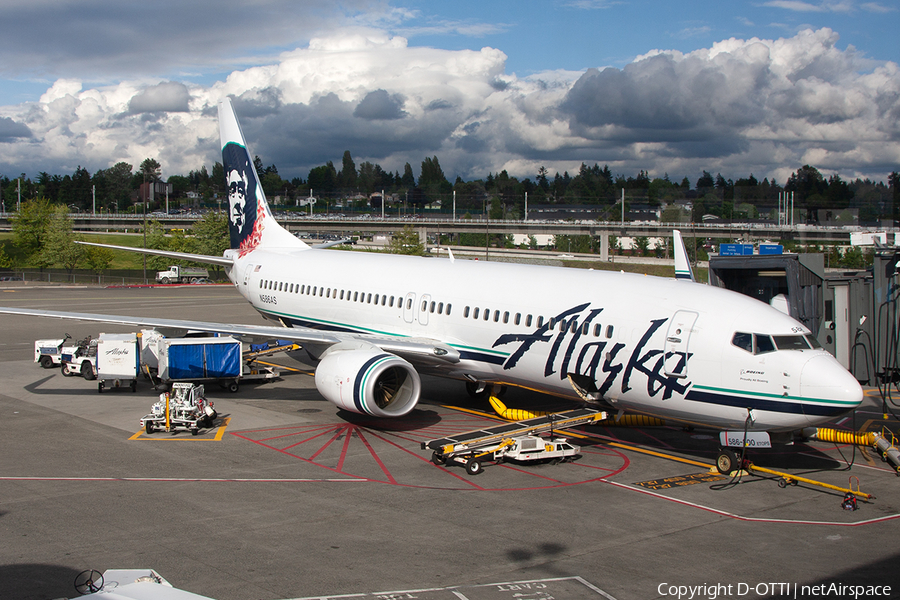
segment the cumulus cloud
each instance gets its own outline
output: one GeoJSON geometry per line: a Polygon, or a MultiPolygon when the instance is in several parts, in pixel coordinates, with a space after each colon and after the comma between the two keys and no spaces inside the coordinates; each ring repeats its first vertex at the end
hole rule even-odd
{"type": "Polygon", "coordinates": [[[401,95],[397,94],[390,95],[386,90],[379,89],[369,93],[359,103],[354,111],[354,116],[365,119],[374,120],[389,120],[402,118],[405,114],[402,109],[403,103],[403,99],[401,95]]]}
{"type": "Polygon", "coordinates": [[[189,108],[190,95],[187,88],[184,84],[176,82],[163,82],[153,86],[147,87],[131,98],[128,106],[130,114],[166,112],[187,112],[189,108]]]}
{"type": "Polygon", "coordinates": [[[30,129],[24,124],[18,123],[7,117],[0,117],[0,142],[10,142],[18,138],[28,138],[32,136],[30,129]]]}
{"type": "Polygon", "coordinates": [[[146,157],[159,159],[165,175],[184,173],[219,160],[215,104],[231,95],[252,151],[285,176],[307,177],[309,170],[350,151],[357,163],[368,160],[400,172],[407,161],[417,169],[424,157],[438,156],[448,177],[479,178],[506,168],[511,175],[533,178],[541,165],[553,172],[576,171],[581,163],[609,164],[614,172],[630,175],[643,169],[652,175],[695,178],[703,169],[730,177],[774,177],[780,182],[805,163],[845,176],[884,179],[900,162],[900,73],[896,64],[864,62],[853,49],[837,49],[838,34],[828,29],[807,30],[785,39],[729,39],[690,53],[654,49],[622,68],[589,69],[583,72],[550,71],[522,77],[505,72],[506,54],[495,48],[456,51],[410,46],[406,39],[374,29],[356,28],[311,40],[308,46],[286,52],[271,64],[234,71],[225,80],[206,86],[176,82],[124,82],[104,87],[86,87],[77,79],[57,80],[37,102],[0,108],[0,171],[67,173],[80,164],[93,171],[123,160],[137,166],[146,157]]]}

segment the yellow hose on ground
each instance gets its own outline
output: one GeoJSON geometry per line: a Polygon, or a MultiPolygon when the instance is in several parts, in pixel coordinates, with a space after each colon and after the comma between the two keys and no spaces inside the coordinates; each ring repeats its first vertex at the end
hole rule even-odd
{"type": "Polygon", "coordinates": [[[875,442],[875,434],[871,432],[861,432],[849,431],[825,428],[818,428],[813,437],[820,441],[831,442],[864,446],[872,446],[875,442]]]}
{"type": "MultiPolygon", "coordinates": [[[[533,411],[522,409],[515,409],[509,408],[497,398],[493,395],[489,397],[489,401],[496,414],[502,418],[509,421],[520,421],[553,414],[553,412],[541,411],[533,411]]],[[[631,426],[635,427],[664,426],[666,422],[657,418],[640,415],[627,414],[617,418],[613,417],[595,422],[594,425],[615,426],[631,426]]]]}
{"type": "Polygon", "coordinates": [[[520,421],[548,415],[553,413],[544,411],[532,411],[521,409],[513,409],[509,408],[496,397],[491,394],[489,401],[496,414],[502,418],[509,421],[520,421]]]}

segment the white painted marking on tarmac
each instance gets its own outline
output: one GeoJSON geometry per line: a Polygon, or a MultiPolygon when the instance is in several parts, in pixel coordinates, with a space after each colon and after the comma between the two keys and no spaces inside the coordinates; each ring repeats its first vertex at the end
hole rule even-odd
{"type": "Polygon", "coordinates": [[[52,477],[26,476],[6,476],[0,478],[4,481],[71,481],[104,482],[108,481],[145,482],[221,482],[284,483],[321,482],[366,482],[370,480],[363,478],[297,478],[289,479],[267,478],[176,478],[154,477],[52,477]]]}

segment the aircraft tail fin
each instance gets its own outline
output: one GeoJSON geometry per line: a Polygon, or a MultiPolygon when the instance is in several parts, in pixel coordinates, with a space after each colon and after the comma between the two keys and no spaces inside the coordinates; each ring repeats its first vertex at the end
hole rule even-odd
{"type": "Polygon", "coordinates": [[[218,104],[218,118],[223,160],[229,204],[228,212],[230,241],[231,248],[238,250],[243,254],[259,247],[306,249],[308,245],[296,238],[276,222],[267,203],[266,198],[240,126],[237,120],[230,97],[218,104]]]}
{"type": "Polygon", "coordinates": [[[677,280],[696,281],[692,269],[683,239],[679,230],[673,230],[675,267],[675,276],[677,280]]]}

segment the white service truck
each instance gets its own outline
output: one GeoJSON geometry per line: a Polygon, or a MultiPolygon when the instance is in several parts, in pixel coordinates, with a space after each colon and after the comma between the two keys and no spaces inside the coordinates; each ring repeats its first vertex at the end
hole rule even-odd
{"type": "Polygon", "coordinates": [[[202,268],[188,267],[184,267],[176,265],[171,265],[167,271],[161,271],[156,273],[156,281],[163,284],[176,283],[190,283],[196,281],[201,278],[208,278],[209,274],[207,270],[202,268]]]}
{"type": "Polygon", "coordinates": [[[39,363],[42,368],[52,368],[60,365],[63,345],[70,337],[67,333],[63,339],[50,339],[36,340],[34,346],[34,362],[39,363]]]}
{"type": "Polygon", "coordinates": [[[102,393],[107,388],[130,387],[131,391],[135,393],[140,363],[140,355],[137,337],[136,333],[118,334],[111,334],[101,333],[97,346],[97,361],[98,393],[102,393]]]}

